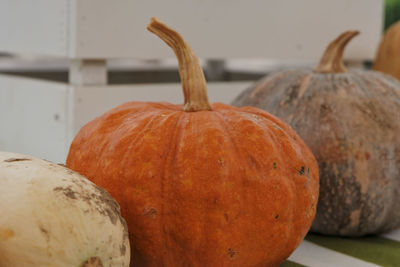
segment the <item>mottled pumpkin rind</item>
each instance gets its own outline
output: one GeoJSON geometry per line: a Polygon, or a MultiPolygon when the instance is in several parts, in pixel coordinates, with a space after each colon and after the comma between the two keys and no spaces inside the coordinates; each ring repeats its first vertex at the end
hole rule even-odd
{"type": "Polygon", "coordinates": [[[342,73],[320,74],[306,68],[283,71],[271,74],[246,90],[233,101],[234,106],[245,106],[249,105],[261,108],[281,118],[292,126],[310,148],[319,162],[320,174],[320,196],[316,216],[311,231],[332,235],[357,236],[383,232],[400,227],[400,210],[398,206],[400,202],[400,134],[400,85],[395,79],[377,72],[369,71],[353,71],[342,73]]]}
{"type": "Polygon", "coordinates": [[[181,106],[164,103],[129,102],[116,108],[84,126],[73,141],[67,161],[69,167],[85,175],[95,183],[107,189],[120,204],[122,214],[128,223],[132,250],[132,264],[139,266],[277,266],[286,259],[304,238],[314,218],[318,196],[318,166],[313,155],[296,133],[287,125],[275,117],[261,110],[251,107],[237,108],[222,104],[213,104],[213,111],[181,112],[181,106]]]}

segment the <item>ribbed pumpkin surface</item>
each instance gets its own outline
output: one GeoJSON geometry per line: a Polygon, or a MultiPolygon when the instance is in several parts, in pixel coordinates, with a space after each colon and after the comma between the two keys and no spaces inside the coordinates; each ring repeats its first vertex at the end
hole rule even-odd
{"type": "Polygon", "coordinates": [[[120,202],[123,217],[128,221],[134,263],[138,266],[276,266],[294,250],[304,237],[314,217],[318,193],[318,168],[314,157],[291,128],[270,114],[254,108],[236,108],[222,104],[213,104],[213,111],[183,112],[181,106],[164,103],[151,103],[131,102],[114,109],[86,125],[77,136],[72,144],[67,162],[68,166],[84,174],[95,183],[104,187],[120,202]]]}
{"type": "Polygon", "coordinates": [[[205,78],[197,58],[190,47],[178,33],[153,17],[147,29],[157,35],[173,49],[178,59],[184,97],[184,105],[175,105],[167,103],[131,102],[115,108],[84,126],[73,141],[67,161],[69,167],[82,173],[97,184],[106,188],[120,203],[122,213],[128,223],[132,252],[131,266],[169,266],[174,267],[195,266],[277,266],[284,261],[303,239],[315,216],[319,184],[318,167],[313,155],[292,129],[274,116],[255,108],[238,108],[222,104],[209,105],[205,78]]]}
{"type": "MultiPolygon", "coordinates": [[[[282,71],[269,75],[234,99],[233,106],[255,106],[268,111],[289,123],[310,148],[319,162],[320,174],[320,196],[316,217],[311,230],[315,232],[334,235],[357,236],[383,232],[400,226],[400,85],[395,79],[377,72],[369,71],[349,71],[320,73],[307,68],[282,71]]],[[[329,67],[338,66],[330,63],[329,67]]]]}

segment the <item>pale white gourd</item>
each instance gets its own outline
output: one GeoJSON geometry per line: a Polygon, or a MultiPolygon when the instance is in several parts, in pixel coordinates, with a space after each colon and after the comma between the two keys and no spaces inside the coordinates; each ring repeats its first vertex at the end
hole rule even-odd
{"type": "Polygon", "coordinates": [[[130,254],[127,226],[120,214],[118,204],[105,190],[95,185],[84,177],[63,166],[29,156],[5,152],[0,152],[0,267],[20,267],[31,266],[50,267],[106,267],[129,266],[130,254]]]}

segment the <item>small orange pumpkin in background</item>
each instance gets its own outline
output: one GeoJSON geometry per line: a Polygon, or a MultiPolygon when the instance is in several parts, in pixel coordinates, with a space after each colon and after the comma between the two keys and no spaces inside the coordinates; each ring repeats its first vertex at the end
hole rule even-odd
{"type": "Polygon", "coordinates": [[[122,213],[128,222],[132,251],[132,264],[136,266],[277,266],[285,260],[300,243],[306,234],[315,216],[319,185],[318,168],[315,158],[297,134],[284,122],[264,111],[251,107],[238,108],[220,103],[209,105],[205,79],[197,58],[179,34],[153,17],[148,29],[157,35],[173,49],[178,59],[185,102],[183,106],[167,103],[129,102],[111,110],[83,127],[72,143],[66,164],[108,190],[120,203],[122,213]]]}
{"type": "Polygon", "coordinates": [[[376,54],[373,66],[373,70],[379,71],[391,75],[400,80],[400,21],[390,26],[386,31],[381,40],[378,48],[376,54]]]}

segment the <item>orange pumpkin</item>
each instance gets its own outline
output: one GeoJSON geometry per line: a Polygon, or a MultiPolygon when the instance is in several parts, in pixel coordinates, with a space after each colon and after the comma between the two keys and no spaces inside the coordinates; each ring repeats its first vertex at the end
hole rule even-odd
{"type": "Polygon", "coordinates": [[[376,53],[376,55],[373,66],[373,70],[379,71],[391,75],[400,80],[400,21],[390,26],[385,33],[382,38],[376,53]]]}
{"type": "Polygon", "coordinates": [[[84,174],[91,180],[107,189],[120,203],[122,213],[128,223],[132,252],[132,265],[138,266],[277,266],[285,260],[304,238],[315,216],[319,185],[318,168],[315,158],[297,134],[284,122],[264,111],[251,107],[239,108],[219,103],[209,105],[204,75],[195,55],[179,34],[154,18],[147,28],[172,47],[178,59],[185,101],[184,106],[166,103],[130,102],[113,109],[83,127],[72,143],[67,161],[69,167],[84,174]]]}

